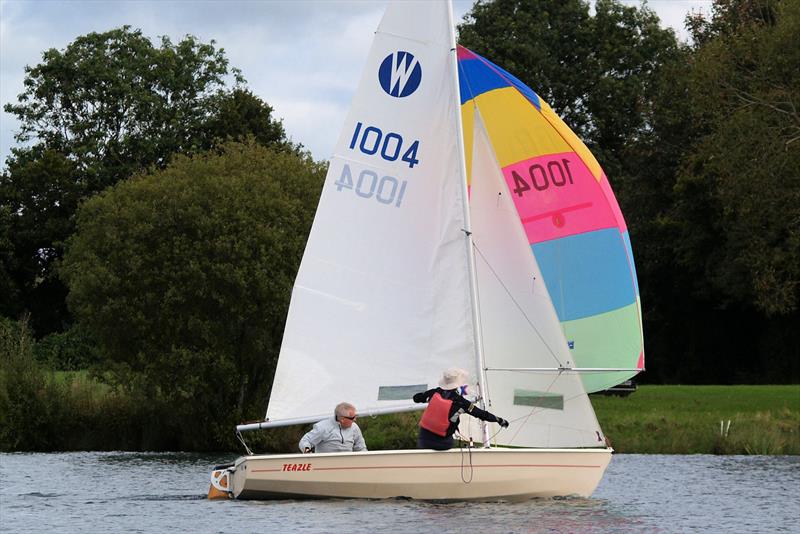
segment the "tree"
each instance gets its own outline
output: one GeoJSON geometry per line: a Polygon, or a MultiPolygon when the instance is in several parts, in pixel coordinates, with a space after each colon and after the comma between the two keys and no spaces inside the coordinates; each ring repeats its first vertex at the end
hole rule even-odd
{"type": "Polygon", "coordinates": [[[696,50],[691,92],[693,121],[703,135],[687,159],[678,180],[678,215],[683,222],[684,245],[678,249],[678,257],[688,264],[706,265],[706,279],[724,302],[754,309],[768,315],[787,315],[800,310],[800,112],[800,6],[795,2],[768,2],[761,0],[725,0],[716,2],[713,20],[693,19],[695,37],[703,45],[696,50]],[[715,212],[713,224],[703,224],[710,209],[715,212]],[[702,239],[689,239],[700,234],[702,239]]]}
{"type": "Polygon", "coordinates": [[[671,30],[661,28],[657,16],[646,7],[627,7],[616,1],[600,0],[591,16],[589,3],[581,0],[498,1],[477,3],[460,28],[460,41],[513,73],[547,101],[595,154],[610,179],[628,224],[641,289],[648,368],[646,378],[663,379],[674,365],[674,334],[686,307],[680,282],[675,276],[673,242],[679,235],[671,216],[676,172],[693,139],[690,116],[674,104],[687,99],[690,50],[680,45],[671,30]]]}
{"type": "Polygon", "coordinates": [[[498,0],[491,2],[478,1],[459,28],[459,39],[462,44],[487,57],[522,80],[548,102],[595,154],[612,180],[625,170],[622,150],[639,139],[649,128],[650,87],[662,65],[678,54],[678,45],[673,32],[660,27],[658,17],[646,7],[627,7],[614,0],[599,0],[595,5],[595,16],[590,15],[588,2],[581,0],[554,1],[550,0],[498,0]]]}
{"type": "Polygon", "coordinates": [[[267,104],[247,89],[237,88],[230,92],[219,95],[212,100],[212,115],[205,126],[205,147],[210,149],[218,143],[226,140],[243,141],[250,137],[260,144],[267,146],[276,146],[300,151],[301,146],[296,146],[287,140],[285,131],[281,122],[274,119],[273,114],[273,108],[267,104]]]}
{"type": "Polygon", "coordinates": [[[774,2],[723,0],[714,3],[714,18],[688,17],[694,43],[668,71],[654,100],[653,130],[643,138],[647,143],[625,153],[654,176],[623,187],[624,198],[635,199],[625,210],[637,254],[642,291],[650,359],[647,377],[663,381],[720,383],[797,381],[800,338],[794,325],[800,319],[793,294],[798,279],[797,232],[800,163],[790,135],[794,123],[786,111],[797,105],[797,66],[796,15],[787,16],[789,6],[774,2]],[[660,210],[645,199],[661,197],[660,210]]]}
{"type": "Polygon", "coordinates": [[[598,72],[593,56],[588,3],[580,0],[555,1],[549,0],[502,0],[490,1],[478,0],[458,28],[460,43],[496,63],[528,85],[551,106],[581,138],[586,139],[591,126],[591,118],[586,107],[586,96],[590,91],[598,72]]]}
{"type": "Polygon", "coordinates": [[[10,317],[19,317],[27,311],[32,314],[32,326],[44,332],[61,329],[66,310],[64,299],[66,291],[53,270],[54,263],[60,258],[64,240],[72,233],[71,218],[84,191],[83,184],[75,162],[58,151],[38,147],[19,154],[14,170],[0,175],[0,208],[4,213],[4,228],[8,233],[7,239],[0,243],[2,269],[8,290],[0,298],[0,314],[10,317]]]}
{"type": "MultiPolygon", "coordinates": [[[[190,149],[211,113],[213,98],[223,90],[229,70],[223,49],[215,49],[214,42],[203,44],[190,35],[175,45],[164,36],[158,48],[138,30],[127,26],[102,33],[92,33],[79,37],[63,51],[51,49],[44,52],[42,64],[26,68],[25,91],[18,96],[19,104],[6,104],[5,110],[16,115],[22,126],[16,140],[24,142],[34,139],[46,147],[74,158],[88,179],[88,189],[96,191],[151,165],[164,166],[172,154],[190,149]]],[[[232,73],[238,82],[244,81],[235,68],[232,73]]]]}
{"type": "Polygon", "coordinates": [[[324,178],[325,166],[294,153],[250,144],[227,143],[217,152],[189,157],[179,156],[165,170],[125,181],[85,202],[78,211],[76,232],[70,241],[61,272],[70,287],[69,306],[80,322],[100,343],[118,383],[146,390],[146,398],[161,399],[173,406],[188,440],[197,433],[187,428],[209,418],[221,432],[229,433],[231,424],[246,413],[251,417],[261,412],[276,361],[291,291],[324,178]]]}
{"type": "Polygon", "coordinates": [[[65,312],[63,283],[53,274],[52,267],[63,255],[63,242],[73,231],[73,214],[79,203],[107,187],[150,168],[163,168],[175,153],[189,154],[210,149],[222,141],[253,136],[259,143],[295,149],[286,139],[282,125],[272,117],[272,108],[243,88],[244,80],[238,70],[229,66],[223,50],[189,36],[174,44],[164,36],[156,46],[138,30],[127,27],[80,36],[63,50],[45,50],[40,64],[26,68],[25,88],[15,104],[5,104],[5,111],[15,114],[21,123],[18,142],[34,142],[32,147],[14,149],[0,180],[0,206],[14,231],[2,251],[3,268],[13,292],[0,294],[0,314],[18,316],[24,309],[32,312],[31,323],[37,336],[62,329],[69,319],[65,312]],[[227,87],[231,76],[235,86],[227,87]]]}

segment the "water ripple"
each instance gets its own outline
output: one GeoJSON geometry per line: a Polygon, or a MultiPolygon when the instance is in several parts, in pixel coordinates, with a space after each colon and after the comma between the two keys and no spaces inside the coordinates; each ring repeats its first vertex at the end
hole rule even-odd
{"type": "Polygon", "coordinates": [[[490,533],[661,533],[684,532],[792,532],[800,512],[795,490],[800,486],[800,457],[616,455],[593,498],[538,499],[520,503],[431,503],[406,500],[232,501],[208,501],[205,497],[210,466],[230,461],[229,457],[176,453],[82,452],[51,454],[0,454],[0,517],[0,532],[151,532],[190,533],[283,531],[290,532],[327,533],[333,531],[415,533],[434,527],[444,533],[478,529],[490,533]]]}

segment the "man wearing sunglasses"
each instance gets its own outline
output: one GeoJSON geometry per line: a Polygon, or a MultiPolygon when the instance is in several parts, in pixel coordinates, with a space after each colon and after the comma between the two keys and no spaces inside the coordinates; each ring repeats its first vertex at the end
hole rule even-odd
{"type": "Polygon", "coordinates": [[[360,429],[355,422],[357,415],[355,407],[351,403],[342,402],[336,406],[333,417],[320,421],[314,425],[312,429],[302,437],[299,443],[299,447],[302,452],[307,453],[366,451],[367,449],[360,429]]]}

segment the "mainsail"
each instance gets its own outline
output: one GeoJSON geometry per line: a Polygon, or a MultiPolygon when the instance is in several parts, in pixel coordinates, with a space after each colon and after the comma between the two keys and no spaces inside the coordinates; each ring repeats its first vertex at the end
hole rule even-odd
{"type": "Polygon", "coordinates": [[[456,74],[452,51],[449,3],[423,1],[390,3],[377,31],[360,83],[335,149],[293,293],[267,413],[268,421],[320,419],[329,415],[338,400],[351,401],[364,414],[424,407],[411,402],[411,394],[434,386],[443,369],[458,366],[477,376],[470,300],[461,163],[458,147],[458,97],[455,87],[456,74]]]}
{"type": "MultiPolygon", "coordinates": [[[[391,3],[379,27],[328,172],[319,205],[295,285],[267,413],[269,423],[312,421],[329,415],[337,399],[353,402],[362,413],[385,413],[416,409],[410,395],[433,386],[444,368],[463,367],[481,382],[481,394],[489,409],[513,421],[512,430],[502,433],[498,443],[531,447],[602,446],[603,439],[587,394],[627,379],[644,366],[638,293],[627,229],[605,175],[587,148],[536,94],[502,69],[460,46],[455,61],[448,3],[419,1],[391,3]],[[472,218],[474,255],[464,246],[472,218]],[[464,180],[470,183],[469,213],[465,213],[464,180]],[[485,361],[479,366],[476,348],[485,352],[485,361]]],[[[465,434],[484,438],[464,423],[465,434]]]]}
{"type": "Polygon", "coordinates": [[[531,250],[536,259],[559,320],[569,352],[558,359],[560,365],[575,368],[621,370],[608,372],[586,371],[581,374],[587,392],[598,391],[626,380],[644,368],[643,338],[638,285],[627,228],[607,178],[591,152],[538,95],[512,75],[466,48],[459,47],[459,80],[467,164],[471,183],[478,179],[473,170],[476,118],[480,116],[497,166],[501,171],[516,210],[517,224],[521,224],[531,250]]]}

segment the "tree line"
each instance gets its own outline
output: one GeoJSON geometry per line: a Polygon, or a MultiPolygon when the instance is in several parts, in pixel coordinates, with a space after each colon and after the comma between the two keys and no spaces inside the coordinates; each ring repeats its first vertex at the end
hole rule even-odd
{"type": "Polygon", "coordinates": [[[691,14],[686,21],[692,44],[679,43],[671,30],[662,28],[656,15],[646,7],[632,7],[613,0],[597,0],[593,16],[582,1],[499,0],[477,3],[460,28],[460,43],[487,57],[521,79],[549,103],[589,146],[607,173],[629,227],[642,299],[647,372],[639,379],[656,383],[783,383],[800,381],[800,116],[800,3],[776,0],[714,0],[710,16],[691,14]]]}
{"type": "MultiPolygon", "coordinates": [[[[45,432],[46,422],[65,413],[51,410],[44,397],[70,396],[70,388],[35,374],[43,370],[91,371],[94,382],[128,408],[129,420],[160,421],[162,432],[135,434],[132,441],[157,448],[211,448],[229,444],[231,424],[263,415],[292,287],[327,166],[288,138],[272,107],[253,94],[239,69],[230,66],[223,49],[189,35],[176,43],[165,37],[156,43],[128,26],[77,38],[63,50],[47,49],[38,65],[26,67],[23,93],[5,107],[21,124],[0,180],[0,446],[15,449],[26,438],[17,431],[37,413],[43,414],[28,432],[45,432]]],[[[459,42],[515,74],[549,103],[589,146],[605,169],[628,223],[641,289],[648,370],[640,380],[657,383],[783,383],[800,381],[800,115],[800,3],[780,0],[714,0],[711,14],[686,17],[692,43],[681,43],[647,6],[633,7],[614,0],[597,0],[593,13],[585,0],[498,0],[477,2],[459,26],[459,42]]]]}

